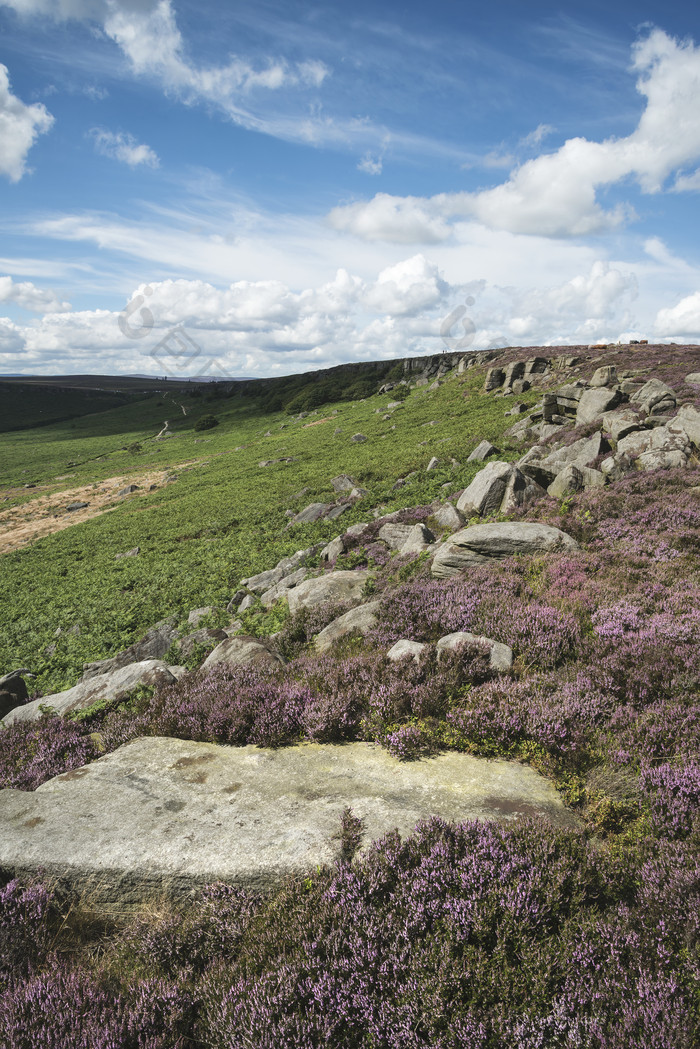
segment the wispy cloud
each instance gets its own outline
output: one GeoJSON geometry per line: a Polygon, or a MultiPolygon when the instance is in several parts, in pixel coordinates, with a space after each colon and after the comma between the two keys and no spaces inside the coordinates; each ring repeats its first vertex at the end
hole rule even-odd
{"type": "Polygon", "coordinates": [[[103,128],[93,128],[89,133],[95,144],[95,148],[100,154],[117,160],[133,168],[143,165],[153,168],[159,167],[159,158],[153,149],[146,144],[140,143],[131,135],[121,132],[112,132],[103,128]]]}

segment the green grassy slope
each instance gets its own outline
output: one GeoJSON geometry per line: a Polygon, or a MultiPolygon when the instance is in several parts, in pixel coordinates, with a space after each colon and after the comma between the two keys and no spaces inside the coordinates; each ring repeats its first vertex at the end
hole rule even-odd
{"type": "MultiPolygon", "coordinates": [[[[183,623],[191,607],[228,602],[240,577],[271,567],[281,557],[322,538],[330,538],[380,505],[388,510],[424,503],[441,494],[441,486],[449,482],[451,491],[466,486],[479,467],[452,468],[451,456],[463,463],[481,438],[498,439],[511,421],[503,417],[509,402],[480,395],[484,373],[479,367],[461,377],[453,373],[437,391],[414,390],[403,408],[384,421],[376,409],[386,409],[390,394],[326,406],[300,421],[282,413],[264,414],[242,399],[192,400],[186,417],[150,399],[62,425],[7,436],[0,484],[8,486],[70,474],[70,484],[84,484],[117,475],[137,476],[149,468],[177,468],[178,480],[151,493],[127,499],[115,510],[0,557],[0,590],[4,627],[0,644],[0,669],[23,664],[34,669],[43,693],[71,686],[81,674],[83,662],[112,654],[138,638],[151,624],[172,613],[183,623]],[[370,494],[338,521],[287,528],[286,508],[300,509],[312,501],[332,501],[331,478],[342,471],[351,474],[370,494]],[[197,434],[193,426],[200,415],[212,412],[221,420],[218,428],[197,434]],[[168,417],[177,436],[160,442],[150,439],[168,417]],[[392,482],[414,469],[419,474],[401,490],[391,491],[392,482]],[[59,625],[64,631],[51,658],[44,653],[59,625]],[[115,554],[139,545],[140,556],[116,561],[115,554]],[[284,456],[297,460],[261,468],[258,462],[284,456]],[[426,474],[425,468],[433,454],[442,460],[441,468],[426,474]],[[356,431],[367,435],[365,444],[350,441],[356,431]],[[135,441],[143,445],[140,453],[124,450],[135,441]],[[80,634],[64,633],[78,623],[80,634]]],[[[26,500],[30,493],[14,491],[10,500],[26,500]]],[[[537,400],[535,390],[523,399],[537,400]]]]}

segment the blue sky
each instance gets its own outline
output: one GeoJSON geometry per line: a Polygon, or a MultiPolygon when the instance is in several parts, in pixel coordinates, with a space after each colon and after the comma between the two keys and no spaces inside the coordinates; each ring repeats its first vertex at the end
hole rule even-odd
{"type": "Polygon", "coordinates": [[[697,4],[513,2],[471,3],[223,3],[183,0],[0,0],[0,373],[283,374],[337,363],[436,352],[447,347],[565,344],[644,337],[659,341],[700,342],[700,11],[697,4]],[[445,327],[457,307],[467,310],[463,322],[445,327]]]}

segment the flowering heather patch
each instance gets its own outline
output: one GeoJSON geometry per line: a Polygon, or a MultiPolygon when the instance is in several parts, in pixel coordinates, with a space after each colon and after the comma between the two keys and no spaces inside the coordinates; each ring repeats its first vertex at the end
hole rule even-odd
{"type": "Polygon", "coordinates": [[[18,721],[0,729],[0,786],[23,790],[32,790],[50,778],[84,765],[99,755],[96,747],[83,728],[70,721],[46,714],[36,721],[18,721]]]}
{"type": "Polygon", "coordinates": [[[554,666],[577,652],[582,640],[580,624],[575,616],[540,601],[522,579],[510,573],[507,564],[503,567],[475,567],[467,578],[455,577],[446,581],[420,579],[390,593],[384,598],[377,628],[370,636],[378,645],[387,646],[402,638],[433,642],[448,633],[467,631],[509,644],[525,663],[541,668],[554,666]]]}
{"type": "Polygon", "coordinates": [[[696,831],[696,838],[700,839],[700,762],[695,761],[682,764],[667,763],[654,768],[643,768],[641,779],[642,790],[650,804],[652,827],[659,836],[670,838],[684,838],[696,831]]]}

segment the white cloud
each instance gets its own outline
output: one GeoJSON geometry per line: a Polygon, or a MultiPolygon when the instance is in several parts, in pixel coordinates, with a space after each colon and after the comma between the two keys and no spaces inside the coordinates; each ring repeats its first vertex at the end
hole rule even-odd
{"type": "Polygon", "coordinates": [[[691,336],[696,338],[700,337],[700,291],[696,291],[680,300],[675,306],[668,308],[663,308],[658,311],[654,327],[657,334],[661,336],[691,336]]]}
{"type": "Polygon", "coordinates": [[[132,167],[144,165],[154,168],[159,165],[159,158],[153,149],[147,145],[138,143],[132,135],[120,132],[116,133],[103,128],[94,128],[89,132],[95,143],[96,150],[103,155],[120,161],[132,167]]]}
{"type": "Polygon", "coordinates": [[[244,107],[245,98],[257,90],[277,91],[297,86],[318,88],[330,73],[322,61],[312,59],[290,64],[286,60],[270,59],[258,69],[244,58],[232,57],[226,65],[198,65],[190,60],[170,0],[0,0],[0,4],[10,7],[23,16],[45,15],[57,20],[80,19],[99,23],[105,35],[117,44],[137,76],[147,76],[158,81],[166,92],[180,95],[188,105],[203,100],[224,110],[229,117],[248,127],[263,129],[263,123],[244,107]]]}
{"type": "Polygon", "coordinates": [[[447,281],[434,261],[418,254],[398,262],[365,279],[341,269],[331,281],[298,290],[279,280],[238,281],[221,288],[202,280],[168,280],[139,285],[120,312],[104,310],[51,313],[24,327],[11,326],[4,337],[16,346],[22,342],[21,368],[51,372],[84,369],[190,375],[217,369],[225,374],[283,374],[336,364],[344,360],[375,360],[437,352],[445,348],[440,332],[443,321],[463,301],[476,331],[472,347],[479,350],[494,344],[564,344],[612,337],[634,321],[629,311],[636,292],[635,276],[599,261],[586,273],[548,287],[517,289],[481,280],[461,285],[447,281]]]}
{"type": "Polygon", "coordinates": [[[381,174],[383,169],[383,158],[380,156],[374,156],[368,151],[357,165],[357,169],[367,174],[375,176],[381,174]]]}
{"type": "Polygon", "coordinates": [[[42,104],[38,103],[27,105],[11,92],[8,68],[0,63],[0,174],[7,176],[13,182],[19,181],[25,172],[27,155],[38,135],[49,130],[55,120],[42,104]]]}
{"type": "Polygon", "coordinates": [[[11,276],[0,276],[0,302],[11,302],[23,308],[34,312],[45,313],[69,310],[70,304],[59,299],[55,292],[49,289],[40,289],[31,282],[14,282],[11,276]]]}
{"type": "MultiPolygon", "coordinates": [[[[553,237],[578,236],[614,229],[635,216],[632,207],[622,203],[606,210],[597,199],[598,190],[633,177],[644,193],[659,193],[670,175],[677,174],[675,190],[697,189],[696,175],[686,176],[681,171],[700,158],[700,49],[688,41],[677,41],[658,29],[634,46],[632,68],[638,73],[637,88],[647,102],[636,129],[629,136],[597,142],[580,137],[569,139],[555,152],[535,157],[515,169],[505,183],[476,193],[451,193],[425,198],[378,195],[372,200],[334,208],[328,218],[333,226],[369,240],[383,239],[396,242],[434,243],[450,238],[453,220],[471,216],[490,229],[553,237]]],[[[550,130],[541,124],[531,136],[536,145],[550,130]]]]}

